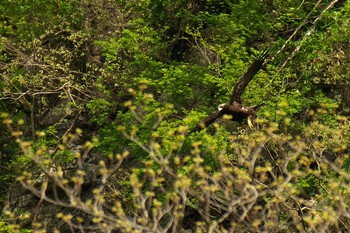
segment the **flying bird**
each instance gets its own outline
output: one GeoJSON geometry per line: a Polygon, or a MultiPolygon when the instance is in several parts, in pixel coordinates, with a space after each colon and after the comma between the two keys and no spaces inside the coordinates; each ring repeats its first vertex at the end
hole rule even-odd
{"type": "Polygon", "coordinates": [[[246,72],[238,79],[234,86],[232,94],[229,103],[220,104],[218,107],[218,111],[212,113],[201,121],[190,133],[200,131],[215,122],[216,120],[224,115],[228,115],[231,119],[233,121],[241,122],[242,120],[247,119],[249,127],[253,129],[253,125],[251,121],[252,117],[256,114],[258,110],[263,104],[255,106],[250,106],[246,107],[242,105],[241,96],[244,92],[246,87],[253,78],[261,68],[264,62],[268,55],[268,50],[264,50],[261,55],[258,56],[250,66],[246,72]]]}

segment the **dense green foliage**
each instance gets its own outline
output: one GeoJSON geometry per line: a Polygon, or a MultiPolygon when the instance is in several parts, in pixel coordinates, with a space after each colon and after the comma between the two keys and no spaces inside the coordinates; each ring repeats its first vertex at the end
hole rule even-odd
{"type": "Polygon", "coordinates": [[[0,6],[0,111],[1,115],[0,156],[0,232],[7,232],[144,232],[253,232],[346,231],[350,228],[349,180],[350,176],[349,142],[350,86],[350,3],[346,1],[320,1],[224,0],[148,0],[130,1],[120,0],[44,1],[6,0],[0,6]],[[263,68],[249,84],[242,97],[246,106],[265,103],[255,120],[256,129],[248,129],[245,123],[228,122],[223,119],[201,132],[187,134],[203,117],[215,110],[217,105],[228,101],[234,84],[254,59],[267,47],[270,55],[263,68]]]}

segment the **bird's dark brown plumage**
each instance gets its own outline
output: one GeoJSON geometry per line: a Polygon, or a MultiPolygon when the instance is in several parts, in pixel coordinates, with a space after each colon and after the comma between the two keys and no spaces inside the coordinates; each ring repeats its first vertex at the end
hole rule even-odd
{"type": "Polygon", "coordinates": [[[235,101],[239,103],[242,103],[241,98],[241,96],[244,92],[246,87],[253,78],[261,68],[268,54],[268,50],[265,50],[251,65],[248,69],[237,81],[234,86],[233,90],[229,104],[231,104],[235,101]]]}
{"type": "Polygon", "coordinates": [[[268,55],[268,51],[266,50],[258,57],[257,57],[248,69],[237,81],[234,86],[232,94],[229,103],[219,105],[220,110],[212,113],[201,121],[190,133],[200,131],[213,123],[219,118],[223,116],[224,114],[232,116],[231,120],[239,122],[246,118],[249,118],[255,115],[257,111],[262,105],[245,107],[242,105],[241,96],[244,92],[246,87],[253,78],[261,68],[264,62],[268,55]]]}

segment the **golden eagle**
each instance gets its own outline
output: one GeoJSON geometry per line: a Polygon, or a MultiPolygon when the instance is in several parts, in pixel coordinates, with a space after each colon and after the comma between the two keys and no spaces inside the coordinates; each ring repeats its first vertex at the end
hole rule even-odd
{"type": "Polygon", "coordinates": [[[261,68],[264,62],[268,55],[268,50],[265,50],[261,55],[257,57],[245,73],[238,79],[234,86],[232,94],[229,103],[221,104],[218,107],[218,111],[214,112],[202,120],[190,133],[200,131],[215,122],[216,120],[224,115],[228,115],[232,117],[231,120],[241,122],[242,120],[247,118],[249,127],[252,128],[253,126],[251,122],[251,118],[255,115],[257,111],[263,104],[256,106],[252,106],[246,107],[242,105],[241,97],[246,87],[256,74],[261,68]]]}

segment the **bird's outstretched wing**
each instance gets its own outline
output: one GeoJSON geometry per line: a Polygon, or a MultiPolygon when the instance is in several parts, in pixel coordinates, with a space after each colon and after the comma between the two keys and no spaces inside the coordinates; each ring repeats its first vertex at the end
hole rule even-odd
{"type": "Polygon", "coordinates": [[[207,127],[213,123],[224,114],[223,113],[222,111],[217,111],[212,113],[201,121],[194,129],[189,132],[191,133],[201,131],[203,129],[207,127]]]}
{"type": "Polygon", "coordinates": [[[262,103],[258,105],[251,107],[256,111],[258,111],[260,108],[261,107],[266,104],[264,103],[262,103]]]}
{"type": "Polygon", "coordinates": [[[235,101],[239,103],[242,103],[241,99],[240,99],[246,87],[256,74],[261,68],[264,62],[268,55],[268,51],[266,48],[259,57],[256,58],[256,59],[251,65],[245,73],[239,78],[234,86],[231,98],[229,103],[231,104],[235,101]]]}

